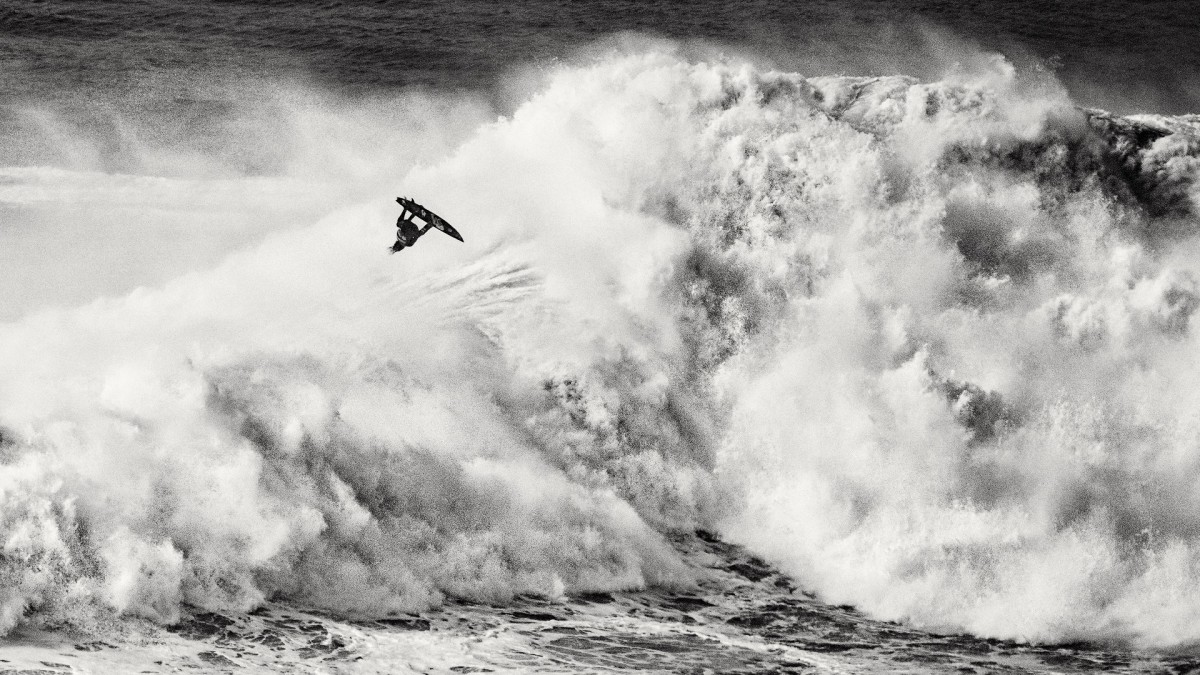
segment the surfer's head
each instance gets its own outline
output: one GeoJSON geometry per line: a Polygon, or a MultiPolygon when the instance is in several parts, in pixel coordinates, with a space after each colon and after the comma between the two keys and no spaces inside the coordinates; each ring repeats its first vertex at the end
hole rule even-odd
{"type": "Polygon", "coordinates": [[[406,247],[405,243],[397,239],[390,248],[390,252],[394,253],[398,252],[406,247]]]}

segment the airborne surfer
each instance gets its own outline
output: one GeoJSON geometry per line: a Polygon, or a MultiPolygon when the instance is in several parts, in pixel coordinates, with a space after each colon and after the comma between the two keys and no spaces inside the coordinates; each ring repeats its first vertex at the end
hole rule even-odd
{"type": "Polygon", "coordinates": [[[403,212],[397,220],[397,240],[390,248],[392,254],[412,245],[431,228],[435,228],[458,240],[463,241],[462,236],[447,222],[421,205],[410,199],[397,197],[396,201],[402,206],[403,212]],[[423,227],[419,227],[413,222],[414,218],[419,218],[425,223],[423,227]]]}
{"type": "Polygon", "coordinates": [[[426,224],[419,229],[412,219],[419,214],[409,209],[402,198],[397,197],[396,201],[401,204],[403,211],[396,224],[397,230],[397,241],[391,246],[391,252],[394,253],[414,244],[424,234],[432,227],[432,220],[425,217],[426,224]]]}

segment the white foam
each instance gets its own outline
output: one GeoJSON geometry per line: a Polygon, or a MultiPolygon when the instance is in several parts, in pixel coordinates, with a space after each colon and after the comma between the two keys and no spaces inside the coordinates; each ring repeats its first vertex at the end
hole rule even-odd
{"type": "MultiPolygon", "coordinates": [[[[6,628],[23,617],[87,623],[114,611],[169,620],[178,601],[244,610],[275,594],[338,610],[412,611],[454,596],[483,600],[688,582],[687,573],[658,531],[709,526],[766,554],[829,599],[930,626],[1029,639],[1101,638],[1164,646],[1193,640],[1195,553],[1193,339],[1196,139],[1178,134],[1129,151],[1157,172],[1140,185],[1143,204],[1100,159],[1104,141],[1055,86],[1027,86],[1002,59],[944,80],[817,78],[760,71],[735,61],[693,62],[656,50],[561,68],[510,118],[483,125],[450,155],[411,168],[394,192],[417,196],[464,232],[465,245],[433,233],[404,254],[388,257],[392,191],[332,211],[313,225],[271,235],[205,271],[70,310],[44,310],[0,326],[0,415],[13,471],[0,495],[3,540],[20,562],[5,573],[6,628]]],[[[58,200],[94,175],[37,172],[43,200],[58,200]]],[[[139,192],[146,179],[103,177],[139,192]]],[[[228,190],[250,190],[259,178],[233,179],[228,190]]]]}

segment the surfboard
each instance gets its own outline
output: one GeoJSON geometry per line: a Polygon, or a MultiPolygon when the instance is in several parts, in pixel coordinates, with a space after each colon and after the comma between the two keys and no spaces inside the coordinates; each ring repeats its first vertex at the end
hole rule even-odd
{"type": "Polygon", "coordinates": [[[424,222],[454,238],[461,242],[465,240],[458,231],[444,219],[423,206],[408,198],[397,198],[398,203],[405,209],[424,222]]]}

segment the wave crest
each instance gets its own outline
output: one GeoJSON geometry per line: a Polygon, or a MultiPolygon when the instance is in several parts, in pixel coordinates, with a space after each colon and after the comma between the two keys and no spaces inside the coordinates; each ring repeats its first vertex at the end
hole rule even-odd
{"type": "Polygon", "coordinates": [[[546,595],[689,583],[689,569],[662,533],[711,528],[770,557],[828,599],[927,626],[1033,640],[1109,639],[1159,647],[1194,640],[1198,523],[1188,506],[1197,477],[1191,318],[1197,305],[1195,241],[1200,125],[1194,118],[1120,118],[1075,108],[1055,83],[1019,78],[1005,62],[929,84],[906,78],[803,77],[732,62],[693,62],[655,51],[560,68],[512,117],[483,126],[450,157],[409,171],[402,192],[421,195],[468,235],[466,246],[428,238],[401,258],[380,255],[388,213],[378,204],[341,209],[309,228],[275,235],[207,272],[69,311],[44,311],[0,327],[0,407],[4,458],[0,629],[26,621],[85,623],[123,612],[171,622],[182,604],[246,609],[274,595],[346,612],[381,613],[434,606],[449,597],[500,603],[522,592],[546,595]]]}

